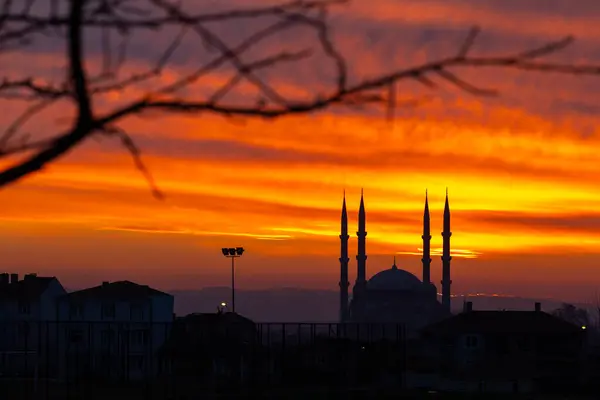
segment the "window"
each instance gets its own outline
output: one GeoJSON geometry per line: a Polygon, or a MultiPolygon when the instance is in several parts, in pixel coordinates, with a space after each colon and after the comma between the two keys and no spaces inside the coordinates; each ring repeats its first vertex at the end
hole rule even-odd
{"type": "Polygon", "coordinates": [[[465,346],[468,348],[477,348],[479,343],[478,342],[478,337],[473,335],[468,335],[465,340],[465,346]]]}
{"type": "Polygon", "coordinates": [[[70,309],[69,314],[71,319],[80,318],[84,317],[83,316],[83,306],[80,304],[70,304],[70,309]]]}
{"type": "Polygon", "coordinates": [[[130,319],[133,321],[143,321],[144,319],[144,309],[142,305],[136,304],[132,304],[130,307],[130,319]]]}
{"type": "Polygon", "coordinates": [[[517,339],[517,344],[520,351],[526,352],[531,350],[530,338],[527,336],[522,336],[517,339]]]}
{"type": "Polygon", "coordinates": [[[144,356],[131,356],[130,359],[130,369],[137,370],[143,370],[144,368],[144,356]]]}
{"type": "Polygon", "coordinates": [[[31,307],[29,302],[25,301],[19,301],[18,307],[19,311],[19,313],[25,315],[29,315],[31,311],[31,307]]]}
{"type": "Polygon", "coordinates": [[[131,332],[131,341],[132,345],[146,345],[148,342],[148,331],[146,330],[135,330],[131,332]]]}
{"type": "Polygon", "coordinates": [[[108,354],[102,354],[100,357],[99,363],[99,367],[105,369],[110,369],[111,365],[113,364],[112,361],[111,356],[108,354]]]}
{"type": "Polygon", "coordinates": [[[103,319],[114,319],[115,317],[115,305],[112,303],[107,303],[102,305],[102,309],[101,310],[103,319]]]}
{"type": "Polygon", "coordinates": [[[17,337],[21,340],[27,340],[29,336],[30,328],[28,323],[26,322],[22,322],[24,323],[19,323],[17,326],[17,337]]]}
{"type": "Polygon", "coordinates": [[[82,330],[78,329],[70,329],[68,333],[68,336],[69,342],[74,343],[81,343],[83,340],[83,334],[82,330]]]}
{"type": "Polygon", "coordinates": [[[498,354],[508,354],[509,350],[509,343],[508,338],[504,336],[501,336],[496,339],[496,343],[498,354]]]}
{"type": "Polygon", "coordinates": [[[115,333],[112,329],[109,329],[101,331],[101,342],[103,346],[109,346],[113,344],[115,340],[115,333]]]}

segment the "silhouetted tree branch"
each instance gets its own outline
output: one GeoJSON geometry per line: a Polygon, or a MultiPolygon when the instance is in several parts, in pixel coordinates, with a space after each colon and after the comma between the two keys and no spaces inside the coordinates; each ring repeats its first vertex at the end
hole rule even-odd
{"type": "Polygon", "coordinates": [[[68,73],[63,81],[52,81],[31,77],[12,78],[6,75],[0,80],[0,98],[32,104],[8,126],[0,136],[0,157],[21,156],[19,160],[0,172],[0,186],[4,186],[42,169],[94,135],[117,137],[132,155],[136,165],[145,175],[156,195],[160,195],[141,159],[140,151],[126,131],[119,125],[129,117],[154,112],[201,115],[207,113],[231,117],[277,118],[288,115],[312,113],[333,106],[361,107],[376,104],[385,105],[387,118],[394,118],[395,108],[419,104],[421,99],[399,100],[398,81],[413,80],[432,90],[439,88],[432,78],[436,77],[461,90],[477,96],[496,96],[498,90],[477,86],[458,74],[456,69],[462,67],[499,67],[542,72],[551,72],[575,75],[600,75],[600,66],[561,64],[541,61],[542,57],[561,51],[574,41],[569,37],[506,56],[477,57],[470,53],[481,29],[471,29],[455,55],[351,83],[347,60],[335,46],[327,18],[328,9],[348,0],[283,1],[279,6],[257,7],[212,13],[188,12],[180,2],[161,0],[0,0],[0,58],[34,44],[41,38],[53,38],[64,43],[68,73]],[[292,98],[281,93],[271,84],[260,77],[260,71],[285,63],[293,63],[313,55],[317,51],[323,52],[331,62],[336,77],[329,90],[310,99],[292,98]],[[124,75],[132,36],[137,32],[156,34],[167,28],[178,29],[177,35],[163,50],[156,63],[147,69],[124,75]],[[46,108],[64,100],[75,107],[75,117],[70,127],[53,134],[45,132],[49,138],[30,141],[22,131],[23,125],[46,108]],[[146,87],[170,67],[175,53],[189,37],[196,38],[210,56],[174,82],[146,87]],[[314,48],[296,51],[281,49],[259,59],[249,60],[248,53],[269,38],[299,26],[315,32],[314,48]],[[234,24],[238,21],[250,19],[261,21],[265,16],[272,19],[236,45],[230,45],[212,29],[211,24],[234,24]],[[210,95],[194,93],[194,84],[226,65],[236,72],[210,95]],[[96,99],[111,93],[123,93],[134,88],[144,93],[108,110],[96,106],[96,99]],[[226,101],[227,96],[243,83],[249,83],[259,92],[257,98],[240,104],[226,101]],[[85,45],[91,39],[98,39],[101,54],[100,73],[92,73],[90,56],[85,45]],[[181,96],[183,91],[193,92],[192,96],[181,96]]]}

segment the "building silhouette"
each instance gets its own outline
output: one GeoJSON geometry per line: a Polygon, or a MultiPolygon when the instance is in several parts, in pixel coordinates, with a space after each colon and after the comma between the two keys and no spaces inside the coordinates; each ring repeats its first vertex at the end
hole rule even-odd
{"type": "Polygon", "coordinates": [[[116,282],[105,282],[98,286],[68,293],[56,277],[41,277],[34,274],[25,274],[21,280],[18,274],[0,273],[0,377],[30,379],[42,377],[63,382],[73,378],[108,377],[121,378],[125,376],[131,380],[146,378],[155,374],[158,369],[157,351],[168,338],[173,320],[173,296],[145,286],[126,281],[116,282]]]}
{"type": "Polygon", "coordinates": [[[143,285],[128,281],[106,282],[97,286],[69,293],[59,298],[57,312],[60,327],[64,332],[60,345],[61,370],[75,376],[83,374],[97,376],[116,378],[126,375],[131,380],[140,379],[155,375],[158,371],[157,354],[169,336],[173,318],[174,296],[143,285]]]}
{"type": "Polygon", "coordinates": [[[408,332],[414,332],[424,326],[450,316],[450,294],[451,290],[450,267],[450,212],[447,191],[444,212],[442,270],[442,302],[437,301],[437,288],[431,280],[430,233],[430,220],[428,199],[426,193],[423,223],[423,256],[422,260],[423,270],[423,281],[411,273],[397,267],[395,258],[391,268],[378,272],[367,281],[366,264],[367,257],[366,250],[366,213],[363,194],[361,190],[357,235],[358,239],[357,270],[357,277],[352,292],[352,299],[349,299],[348,261],[348,223],[345,194],[342,207],[340,241],[341,239],[340,268],[340,304],[339,317],[341,322],[362,323],[402,323],[408,332]]]}
{"type": "MultiPolygon", "coordinates": [[[[543,389],[553,391],[576,386],[582,377],[581,358],[587,331],[581,327],[541,311],[541,303],[535,303],[535,309],[523,311],[473,310],[472,302],[466,302],[463,312],[423,328],[421,332],[423,355],[430,359],[429,364],[435,366],[437,378],[419,383],[442,390],[481,392],[531,392],[543,389]]],[[[420,385],[415,379],[414,386],[420,385]]]]}
{"type": "Polygon", "coordinates": [[[25,274],[21,279],[17,273],[0,273],[0,376],[6,378],[21,376],[33,375],[35,370],[40,374],[50,374],[55,372],[57,366],[55,362],[56,352],[52,345],[57,339],[57,333],[55,328],[57,298],[67,293],[56,277],[40,277],[35,274],[25,274]]]}

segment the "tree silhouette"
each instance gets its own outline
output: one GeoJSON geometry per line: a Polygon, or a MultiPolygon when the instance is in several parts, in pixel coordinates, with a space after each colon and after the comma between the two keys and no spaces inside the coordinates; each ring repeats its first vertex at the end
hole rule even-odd
{"type": "Polygon", "coordinates": [[[567,303],[563,303],[561,307],[553,311],[552,315],[578,326],[583,326],[590,327],[590,317],[588,311],[585,309],[579,308],[571,304],[567,303]]]}
{"type": "Polygon", "coordinates": [[[562,64],[540,61],[542,57],[562,50],[573,42],[573,38],[569,37],[504,56],[473,56],[471,50],[479,32],[479,28],[472,28],[454,56],[362,79],[350,79],[348,65],[356,61],[346,59],[335,46],[327,16],[330,8],[349,2],[345,0],[283,1],[277,6],[257,6],[221,12],[198,12],[184,5],[193,5],[196,1],[135,0],[0,0],[0,57],[6,57],[48,37],[64,48],[65,78],[60,80],[29,76],[17,77],[5,75],[0,80],[0,98],[27,104],[25,111],[0,133],[0,157],[9,161],[0,172],[0,187],[13,183],[55,161],[91,137],[115,137],[121,141],[151,185],[156,196],[162,196],[142,162],[138,147],[121,125],[131,117],[161,114],[202,116],[212,114],[227,117],[253,117],[274,119],[288,115],[313,113],[333,106],[384,106],[389,118],[393,118],[395,108],[419,104],[419,99],[397,100],[397,82],[413,80],[433,90],[438,87],[432,78],[440,79],[474,96],[494,96],[498,94],[495,89],[479,87],[457,74],[460,67],[496,67],[580,75],[600,75],[600,66],[562,64]],[[315,88],[311,98],[285,96],[259,74],[280,64],[293,63],[300,69],[299,61],[314,55],[317,51],[326,56],[336,75],[328,89],[315,88]],[[130,61],[128,44],[135,34],[146,34],[151,42],[159,43],[165,29],[177,29],[177,34],[163,49],[154,65],[127,74],[123,72],[130,61]],[[282,48],[258,59],[249,60],[248,54],[261,43],[283,32],[298,28],[313,30],[315,39],[313,48],[297,51],[282,48]],[[37,132],[30,136],[23,131],[24,125],[42,111],[58,104],[69,105],[73,118],[66,129],[45,127],[48,132],[37,132]],[[211,56],[192,57],[189,71],[166,84],[160,79],[172,66],[172,59],[184,39],[191,37],[198,41],[198,48],[205,47],[211,56]],[[231,45],[212,28],[214,24],[236,26],[237,21],[249,19],[262,26],[239,43],[231,45]],[[197,84],[226,64],[233,70],[229,80],[209,94],[193,90],[197,84]],[[239,103],[225,101],[227,96],[244,82],[253,85],[260,93],[258,98],[239,103]],[[128,95],[126,104],[103,107],[97,105],[115,93],[128,95]],[[93,41],[102,51],[101,69],[94,71],[90,46],[93,41]]]}
{"type": "Polygon", "coordinates": [[[590,305],[592,310],[593,315],[592,317],[595,323],[595,328],[599,333],[600,331],[600,291],[598,292],[597,292],[592,300],[590,305]]]}

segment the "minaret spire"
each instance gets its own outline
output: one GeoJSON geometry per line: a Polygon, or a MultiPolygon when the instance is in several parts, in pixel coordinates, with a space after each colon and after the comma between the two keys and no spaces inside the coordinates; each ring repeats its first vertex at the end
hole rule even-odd
{"type": "Polygon", "coordinates": [[[448,196],[448,189],[446,189],[446,195],[443,219],[443,230],[442,234],[443,240],[443,249],[442,262],[443,266],[442,271],[442,304],[449,313],[451,309],[451,284],[450,263],[451,259],[450,252],[450,238],[452,234],[450,227],[450,212],[448,196]]]}
{"type": "Polygon", "coordinates": [[[428,203],[428,194],[426,189],[426,194],[424,211],[423,224],[423,232],[422,236],[423,244],[423,255],[422,259],[423,269],[423,283],[427,284],[431,283],[430,266],[431,266],[430,247],[431,236],[430,229],[430,215],[428,203]]]}
{"type": "Polygon", "coordinates": [[[366,216],[363,193],[363,189],[361,189],[361,196],[358,220],[358,229],[357,233],[358,241],[357,268],[357,277],[354,289],[355,294],[362,292],[366,289],[366,261],[367,257],[366,252],[366,238],[367,234],[366,229],[366,216]]]}
{"type": "Polygon", "coordinates": [[[340,231],[341,251],[339,260],[340,262],[340,280],[339,284],[340,290],[340,305],[339,314],[340,322],[346,322],[348,319],[348,289],[349,285],[348,274],[348,264],[349,260],[348,255],[348,241],[349,237],[348,232],[348,220],[346,207],[345,190],[344,191],[341,218],[341,233],[340,231]]]}

